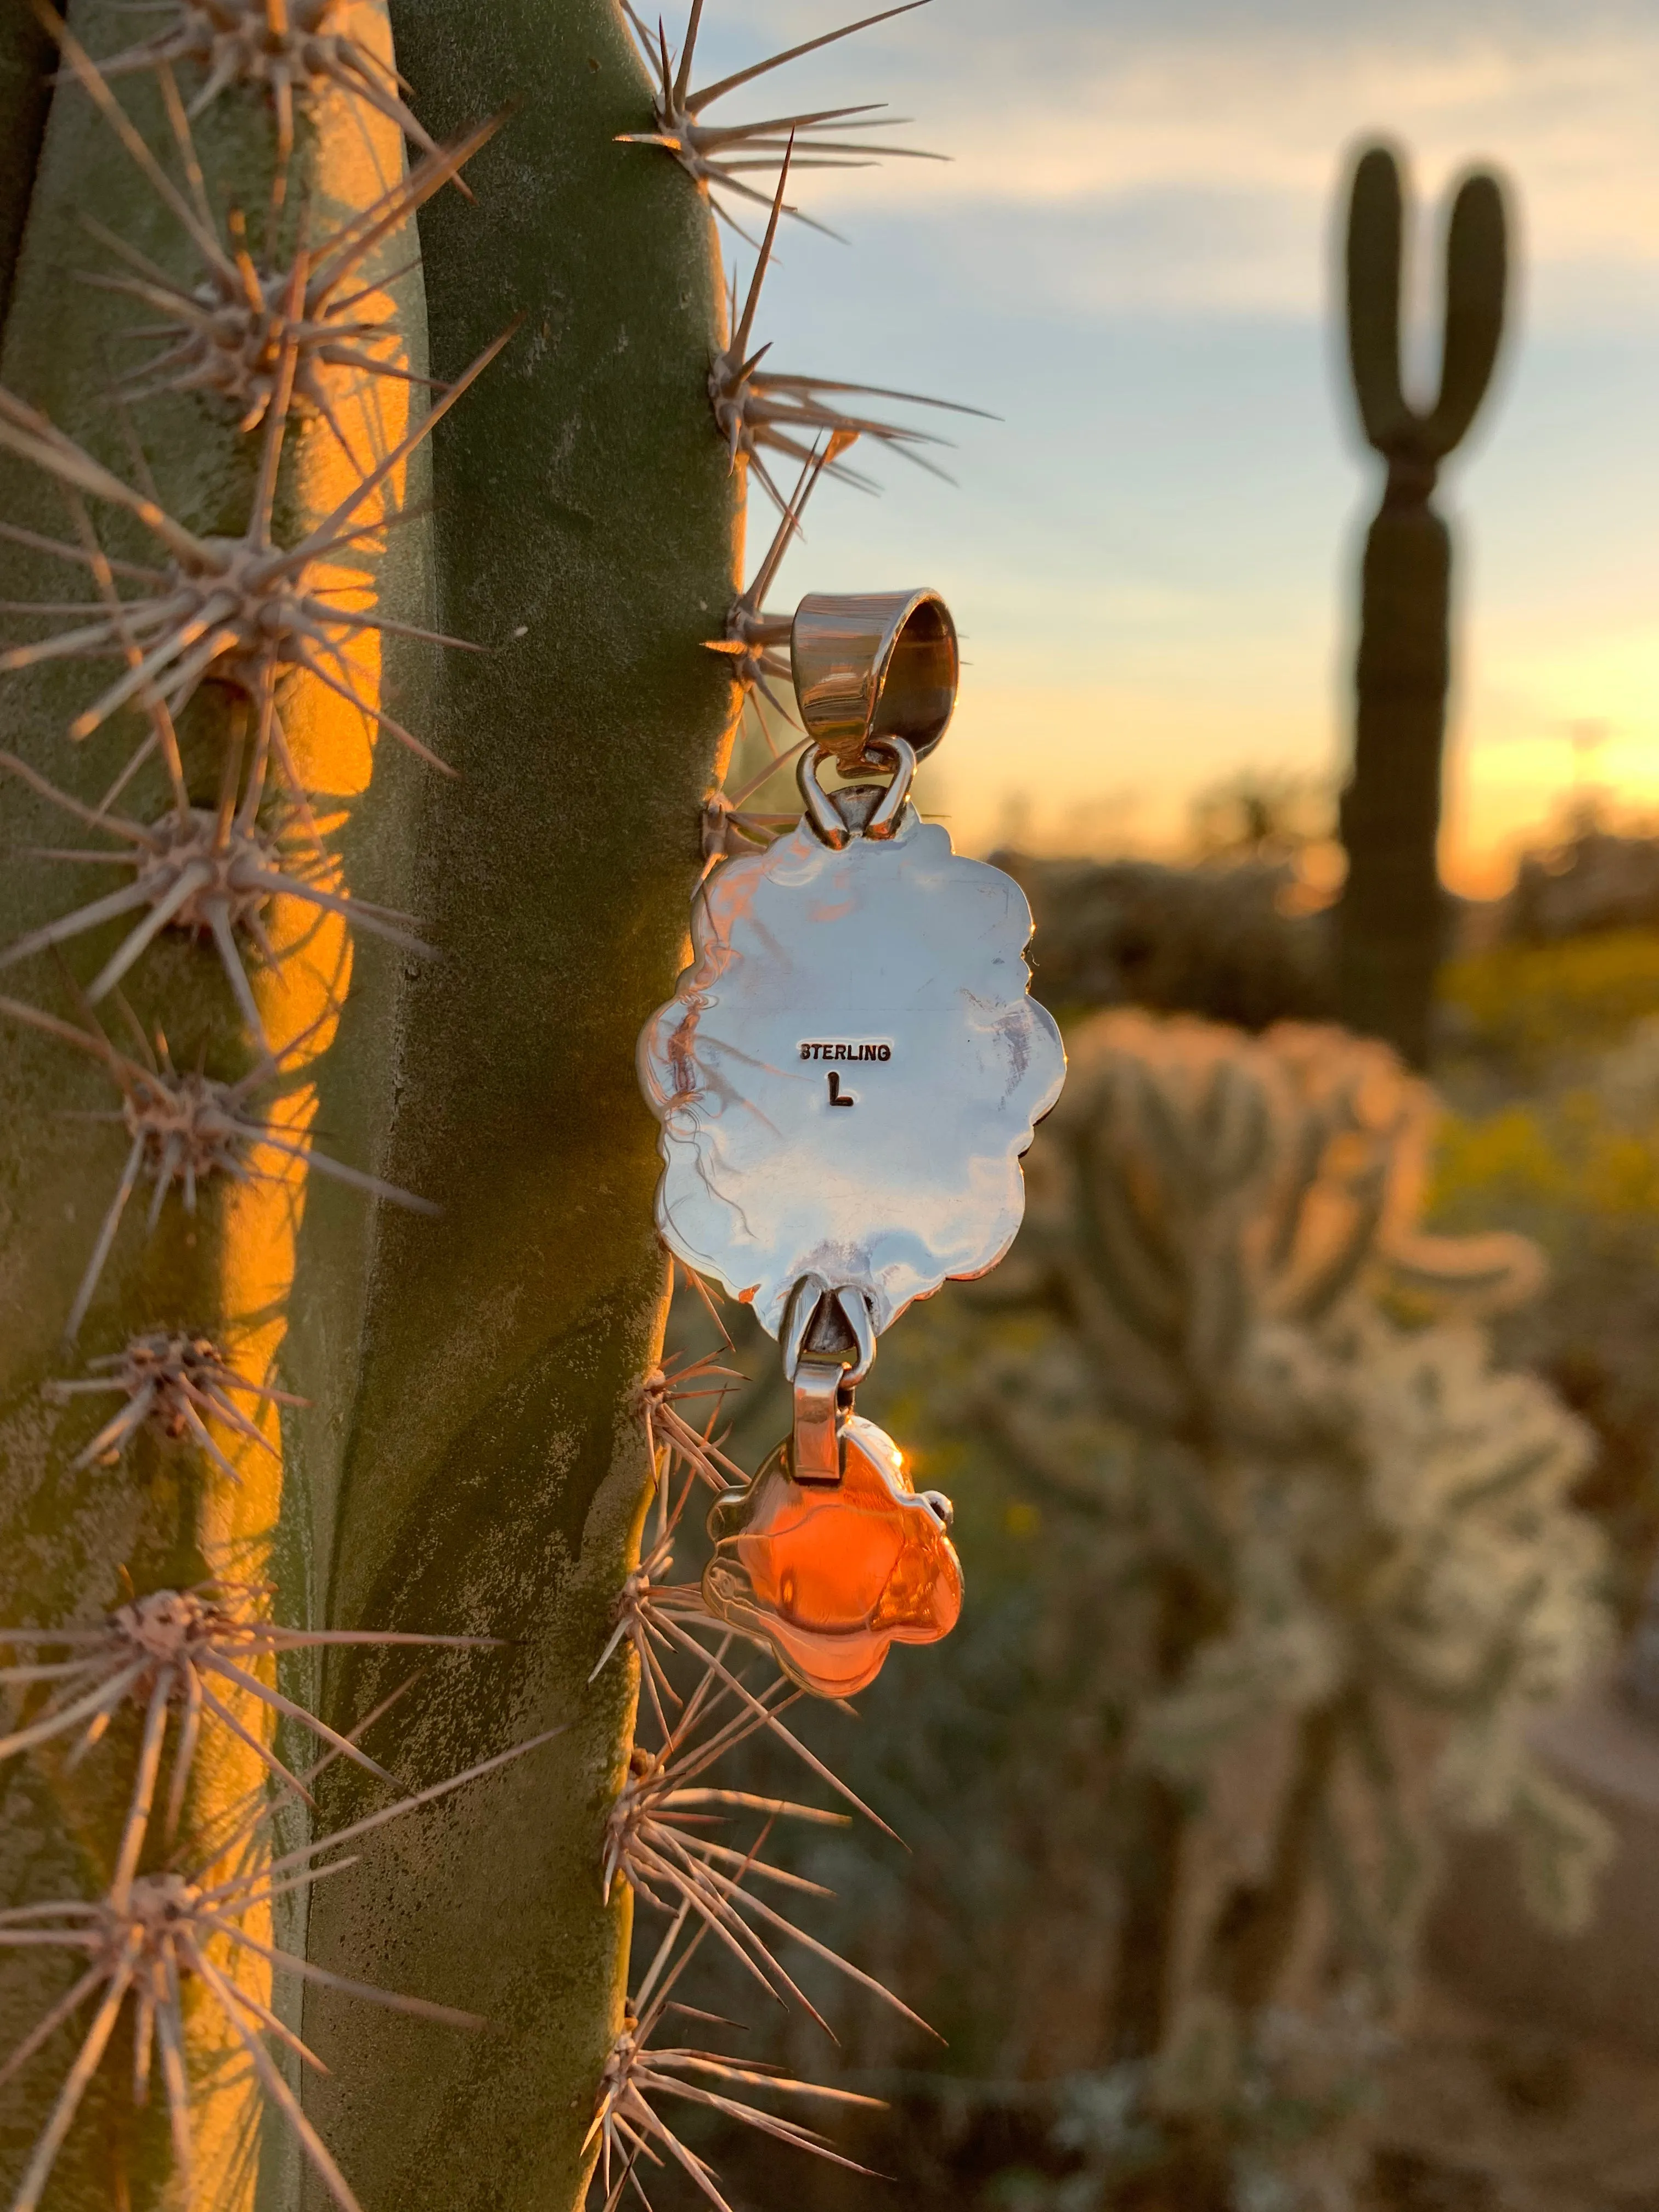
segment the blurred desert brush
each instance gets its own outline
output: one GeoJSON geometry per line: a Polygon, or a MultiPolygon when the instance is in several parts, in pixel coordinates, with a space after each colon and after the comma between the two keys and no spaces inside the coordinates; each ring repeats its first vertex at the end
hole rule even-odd
{"type": "Polygon", "coordinates": [[[1164,1012],[1194,1013],[1257,1030],[1283,1019],[1322,1019],[1334,1012],[1330,916],[1308,909],[1305,884],[1286,859],[1234,858],[1219,865],[1179,867],[1146,860],[1064,860],[1003,852],[995,856],[1027,892],[1037,925],[1033,952],[1033,991],[1063,1019],[1125,1002],[1164,1012]]]}
{"type": "MultiPolygon", "coordinates": [[[[1650,1109],[1635,1126],[1605,1089],[1582,1083],[1556,1097],[1516,1102],[1489,1113],[1449,1117],[1441,1133],[1433,1184],[1434,1207],[1449,1225],[1484,1231],[1498,1220],[1525,1230],[1547,1249],[1568,1255],[1574,1243],[1599,1224],[1650,1240],[1659,1234],[1659,1127],[1650,1109]]],[[[1659,1037],[1644,1039],[1650,1060],[1659,1037]]]]}
{"type": "Polygon", "coordinates": [[[1458,963],[1450,980],[1471,979],[1463,1003],[1480,1006],[1485,1056],[1474,1048],[1447,1069],[1453,1108],[1441,1123],[1430,1196],[1435,1223],[1456,1234],[1504,1227],[1531,1237],[1549,1257],[1550,1278],[1542,1296],[1501,1318],[1498,1340],[1506,1355],[1542,1373],[1596,1434],[1595,1460],[1575,1489],[1575,1500],[1601,1525],[1609,1540],[1609,1594],[1624,1627],[1633,1625],[1659,1553],[1659,1387],[1650,1349],[1659,1324],[1659,1019],[1651,1012],[1655,941],[1631,933],[1458,963]]]}
{"type": "Polygon", "coordinates": [[[1659,932],[1623,929],[1582,935],[1545,945],[1504,944],[1449,962],[1438,974],[1437,989],[1444,1054],[1505,1087],[1534,1087],[1558,1073],[1575,1055],[1607,1049],[1619,1042],[1637,1020],[1659,1014],[1659,932]]]}

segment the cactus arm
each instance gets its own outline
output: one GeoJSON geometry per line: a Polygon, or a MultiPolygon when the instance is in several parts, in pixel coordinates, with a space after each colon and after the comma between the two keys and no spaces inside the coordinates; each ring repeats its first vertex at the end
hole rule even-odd
{"type": "Polygon", "coordinates": [[[1356,167],[1351,189],[1346,259],[1348,349],[1354,390],[1365,437],[1380,452],[1388,453],[1410,429],[1413,419],[1402,393],[1401,371],[1401,289],[1402,239],[1402,198],[1399,166],[1392,150],[1378,145],[1366,150],[1356,167]]]}
{"type": "Polygon", "coordinates": [[[1427,450],[1437,459],[1451,451],[1464,437],[1486,392],[1503,336],[1507,281],[1506,222],[1501,188],[1492,175],[1477,173],[1462,182],[1454,204],[1447,240],[1446,314],[1440,390],[1437,403],[1424,426],[1427,450]]]}
{"type": "Polygon", "coordinates": [[[14,3],[0,15],[0,325],[9,304],[51,95],[49,75],[56,58],[48,34],[27,6],[14,3]]]}
{"type": "MultiPolygon", "coordinates": [[[[441,194],[420,216],[434,373],[447,376],[514,314],[526,323],[495,382],[442,426],[433,447],[439,621],[495,648],[434,673],[419,724],[461,780],[416,796],[416,906],[445,957],[415,977],[402,1018],[398,1104],[379,1170],[426,1178],[447,1212],[435,1238],[383,1219],[332,1547],[331,1618],[341,1626],[483,1620],[517,1641],[503,1668],[449,1674],[409,1723],[416,1758],[441,1767],[455,1742],[480,1753],[535,1725],[568,1723],[537,1773],[507,1776],[489,1807],[455,1801],[421,1866],[371,1845],[365,1890],[401,1898],[398,1916],[362,1922],[349,1899],[319,1892],[309,1939],[321,1964],[481,2010],[505,2034],[442,2038],[396,2017],[307,2020],[339,2079],[307,2088],[310,2106],[368,2204],[570,2208],[580,2196],[594,2091],[617,2023],[629,1923],[624,1893],[601,1895],[601,1833],[628,1746],[634,1692],[621,1665],[587,1685],[635,1541],[648,1472],[636,1393],[659,1343],[665,1275],[652,1224],[655,1133],[635,1085],[634,1038],[677,971],[698,865],[697,807],[726,738],[731,678],[706,648],[734,592],[738,493],[705,389],[721,296],[706,202],[680,170],[615,142],[649,123],[649,93],[620,18],[605,0],[499,0],[478,10],[404,3],[393,11],[399,61],[439,137],[514,102],[514,112],[471,173],[478,204],[441,194]],[[367,2067],[381,2093],[353,2092],[367,2067]]],[[[343,1662],[330,1682],[330,1716],[364,1710],[364,1667],[343,1662]]],[[[331,1128],[353,1108],[343,1087],[322,1103],[331,1128]]]]}
{"type": "MultiPolygon", "coordinates": [[[[431,302],[432,366],[452,377],[522,313],[523,336],[456,411],[487,403],[429,479],[416,452],[377,582],[376,617],[458,634],[488,647],[458,685],[396,628],[375,633],[381,704],[462,773],[441,781],[310,682],[285,692],[283,717],[334,812],[350,892],[414,914],[440,963],[336,924],[287,931],[282,984],[255,975],[262,1014],[304,999],[310,1037],[291,1112],[313,1091],[319,1149],[362,1172],[426,1174],[447,1213],[413,1240],[283,1153],[281,1180],[164,1196],[149,1241],[141,1181],[88,1305],[79,1356],[58,1342],[129,1151],[124,1129],[66,1120],[62,1109],[118,1109],[103,1062],[27,1025],[0,1048],[0,1621],[85,1620],[116,1598],[122,1565],[143,1591],[217,1572],[270,1577],[285,1616],[367,1631],[459,1618],[514,1645],[430,1669],[376,1740],[376,1757],[416,1787],[556,1723],[567,1729],[528,1788],[516,1766],[367,1842],[353,1897],[294,1907],[280,1940],[320,1967],[405,1974],[410,1993],[484,2014],[501,2033],[481,2038],[277,1985],[271,1998],[337,2063],[337,2081],[303,2094],[364,2203],[574,2206],[599,2066],[616,2030],[629,1911],[600,1894],[599,1831],[629,1740],[633,1685],[620,1663],[588,1690],[649,1477],[636,1390],[659,1339],[665,1274],[651,1228],[654,1133],[633,1083],[633,1035],[672,982],[698,864],[697,809],[729,720],[731,679],[704,647],[732,599],[740,494],[708,410],[720,291],[706,204],[682,172],[613,143],[649,102],[618,18],[597,4],[494,9],[460,56],[445,53],[444,10],[414,11],[405,66],[438,130],[519,106],[472,204],[427,211],[433,272],[392,287],[409,374],[427,368],[422,283],[431,302]],[[263,1443],[217,1431],[240,1486],[204,1451],[136,1433],[115,1467],[77,1457],[110,1408],[81,1398],[56,1412],[40,1386],[153,1324],[243,1334],[269,1377],[309,1404],[259,1407],[263,1443]]],[[[107,400],[111,347],[131,307],[67,276],[90,262],[80,210],[182,282],[191,269],[183,234],[82,91],[53,100],[5,343],[6,379],[118,474],[152,469],[164,506],[198,534],[243,527],[263,450],[222,404],[172,392],[135,410],[138,463],[107,400]]],[[[72,1779],[30,1755],[0,1775],[22,1814],[0,1829],[5,1900],[101,1892],[126,1808],[126,1718],[72,1779]]],[[[69,662],[8,677],[6,738],[27,769],[4,784],[8,841],[76,844],[33,775],[95,807],[142,722],[70,745],[64,732],[101,673],[69,662]]],[[[126,985],[146,1029],[160,1019],[184,1064],[231,1082],[252,1062],[252,1038],[212,948],[167,933],[146,949],[126,985]]],[[[165,2106],[136,2120],[114,2057],[93,2082],[53,2180],[66,2203],[151,2202],[168,2161],[165,2106]]],[[[220,216],[270,204],[274,117],[259,90],[229,86],[194,126],[220,216]]],[[[288,221],[333,221],[364,118],[331,128],[297,102],[288,221]]],[[[0,945],[30,937],[108,886],[101,872],[33,864],[0,870],[0,945]]],[[[337,510],[339,459],[314,421],[283,458],[276,542],[337,510]]],[[[76,525],[53,483],[7,454],[0,489],[6,520],[73,545],[76,525]]],[[[287,1687],[351,1729],[388,1689],[376,1656],[287,1687]]],[[[185,756],[193,801],[211,800],[232,703],[213,685],[187,710],[185,756]]],[[[8,597],[97,600],[88,580],[9,540],[0,550],[8,597]]],[[[256,2084],[200,2069],[238,2109],[195,2114],[203,2142],[244,2144],[259,2121],[256,2084]]],[[[154,73],[134,66],[119,95],[153,155],[177,165],[154,73]]],[[[54,2086],[45,2061],[7,2087],[9,2141],[31,2142],[54,2086]]],[[[260,2212],[297,2203],[291,2138],[265,2130],[260,2212]]],[[[15,994],[73,1020],[75,994],[46,956],[16,969],[15,994]]],[[[38,2018],[58,1991],[27,1957],[6,1963],[7,2017],[38,2018]]],[[[131,38],[121,11],[82,0],[73,26],[94,53],[131,38]]],[[[137,518],[99,513],[112,551],[155,559],[137,518]]],[[[167,797],[152,761],[125,802],[148,824],[167,797]]],[[[119,942],[113,932],[70,946],[84,976],[119,942]]],[[[325,1821],[360,1809],[343,1787],[325,1798],[325,1821]]]]}

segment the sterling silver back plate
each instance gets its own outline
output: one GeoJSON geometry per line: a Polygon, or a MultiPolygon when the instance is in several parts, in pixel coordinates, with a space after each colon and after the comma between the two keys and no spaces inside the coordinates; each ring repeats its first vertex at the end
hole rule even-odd
{"type": "Polygon", "coordinates": [[[1013,1237],[1024,1207],[1020,1158],[1062,1085],[1066,1059],[1057,1025],[1030,995],[1024,953],[1033,924],[1023,892],[1001,870],[953,854],[947,831],[906,808],[892,836],[830,848],[804,823],[763,853],[726,860],[709,878],[694,908],[694,961],[640,1039],[641,1085],[662,1126],[658,1222],[672,1251],[753,1307],[775,1336],[793,1285],[807,1274],[866,1294],[878,1332],[947,1279],[978,1275],[994,1265],[1013,1237]]]}

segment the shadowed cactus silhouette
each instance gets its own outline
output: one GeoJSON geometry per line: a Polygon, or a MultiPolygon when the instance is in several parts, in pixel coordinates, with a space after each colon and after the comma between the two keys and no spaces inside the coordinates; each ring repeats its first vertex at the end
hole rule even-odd
{"type": "Polygon", "coordinates": [[[1363,564],[1354,760],[1340,811],[1349,870],[1338,917],[1340,1012],[1351,1027],[1388,1040],[1415,1066],[1425,1064],[1432,975],[1441,951],[1444,914],[1436,860],[1449,647],[1450,537],[1431,502],[1440,465],[1467,434],[1486,393],[1503,334],[1508,271],[1504,191],[1492,173],[1474,173],[1458,186],[1446,232],[1443,327],[1438,394],[1427,410],[1413,406],[1403,390],[1401,324],[1405,214],[1400,164],[1388,147],[1370,147],[1358,162],[1352,186],[1346,247],[1348,357],[1364,436],[1388,465],[1382,504],[1368,533],[1363,564]]]}

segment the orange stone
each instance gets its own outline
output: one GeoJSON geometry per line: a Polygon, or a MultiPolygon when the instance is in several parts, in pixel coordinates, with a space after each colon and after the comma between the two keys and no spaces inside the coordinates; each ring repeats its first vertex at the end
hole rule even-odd
{"type": "Polygon", "coordinates": [[[780,1444],[744,1491],[728,1492],[712,1508],[708,1526],[717,1547],[702,1579],[704,1602],[733,1626],[766,1638],[789,1677],[816,1695],[837,1698],[865,1687],[880,1670],[892,1643],[933,1643],[951,1632],[963,1601],[961,1567],[938,1506],[913,1490],[896,1445],[878,1425],[854,1414],[842,1426],[842,1480],[837,1485],[801,1485],[793,1479],[790,1443],[780,1444]]]}

